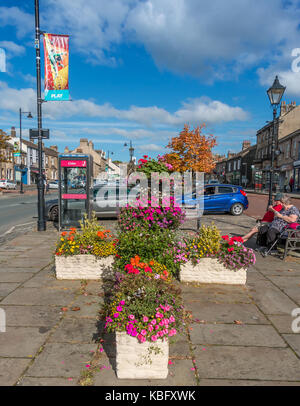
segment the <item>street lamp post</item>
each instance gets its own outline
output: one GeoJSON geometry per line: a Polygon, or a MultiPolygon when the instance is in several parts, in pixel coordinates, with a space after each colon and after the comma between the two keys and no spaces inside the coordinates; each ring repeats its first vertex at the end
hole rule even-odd
{"type": "Polygon", "coordinates": [[[109,171],[109,165],[110,153],[112,155],[115,153],[113,152],[108,150],[107,166],[107,171],[109,171]]]}
{"type": "Polygon", "coordinates": [[[276,76],[272,86],[267,90],[268,98],[269,96],[270,103],[273,109],[273,129],[271,149],[271,159],[270,172],[269,193],[268,206],[272,204],[272,193],[273,185],[274,169],[275,147],[275,133],[276,129],[277,119],[277,109],[279,105],[284,92],[286,88],[279,83],[278,76],[276,76]]]}
{"type": "Polygon", "coordinates": [[[39,169],[37,186],[38,190],[38,220],[37,227],[38,231],[46,231],[46,223],[44,214],[45,210],[44,186],[43,175],[43,164],[42,135],[42,108],[41,87],[41,74],[40,41],[40,37],[42,33],[40,29],[39,12],[39,0],[35,0],[35,43],[36,53],[37,93],[37,113],[38,135],[38,157],[39,169]]]}
{"type": "Polygon", "coordinates": [[[31,114],[31,112],[22,112],[21,108],[19,109],[20,125],[20,137],[19,135],[20,143],[20,165],[21,173],[20,190],[20,194],[22,194],[24,193],[23,186],[23,182],[22,171],[23,167],[22,160],[22,114],[28,114],[27,117],[28,118],[30,119],[34,117],[31,114]]]}
{"type": "MultiPolygon", "coordinates": [[[[129,154],[130,152],[130,162],[131,162],[133,161],[134,149],[132,146],[132,141],[130,141],[129,154]]],[[[126,143],[123,145],[126,147],[129,145],[126,143]]]]}

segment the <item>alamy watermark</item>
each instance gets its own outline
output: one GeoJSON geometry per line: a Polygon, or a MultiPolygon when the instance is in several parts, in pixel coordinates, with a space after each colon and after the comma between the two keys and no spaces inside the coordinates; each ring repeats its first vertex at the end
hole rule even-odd
{"type": "Polygon", "coordinates": [[[295,318],[292,323],[291,328],[294,334],[295,333],[300,333],[300,308],[296,308],[292,310],[291,315],[291,316],[295,318]]]}
{"type": "Polygon", "coordinates": [[[6,314],[5,310],[0,308],[0,333],[6,332],[6,314]]]}
{"type": "Polygon", "coordinates": [[[197,218],[203,215],[204,208],[204,172],[187,172],[183,173],[175,172],[171,174],[167,173],[158,173],[152,172],[149,179],[144,172],[133,172],[128,177],[126,164],[121,172],[120,179],[99,179],[99,187],[95,186],[96,192],[94,196],[94,202],[99,208],[132,206],[149,207],[165,207],[172,206],[186,209],[186,217],[191,218],[197,218]],[[101,181],[105,182],[100,186],[101,181]]]}
{"type": "Polygon", "coordinates": [[[0,72],[6,72],[6,54],[4,49],[2,48],[0,48],[0,72]]]}

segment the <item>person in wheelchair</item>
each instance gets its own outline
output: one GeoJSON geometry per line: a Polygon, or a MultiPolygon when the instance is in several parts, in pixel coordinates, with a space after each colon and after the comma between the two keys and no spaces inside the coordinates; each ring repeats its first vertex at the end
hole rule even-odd
{"type": "MultiPolygon", "coordinates": [[[[269,224],[274,220],[274,213],[273,211],[269,209],[261,220],[257,220],[257,225],[251,229],[249,233],[248,233],[242,237],[244,242],[248,240],[254,235],[259,232],[259,231],[262,225],[269,224]]],[[[282,193],[278,193],[274,196],[273,205],[273,209],[278,212],[283,208],[281,200],[283,198],[283,194],[282,193]]]]}
{"type": "Polygon", "coordinates": [[[285,194],[281,200],[283,208],[279,212],[275,210],[271,205],[268,209],[274,212],[274,220],[270,224],[266,224],[261,227],[260,232],[261,238],[266,240],[265,241],[266,248],[262,250],[262,254],[265,255],[270,252],[270,249],[279,238],[287,227],[293,223],[297,223],[299,221],[300,213],[297,207],[292,204],[290,198],[285,194]]]}

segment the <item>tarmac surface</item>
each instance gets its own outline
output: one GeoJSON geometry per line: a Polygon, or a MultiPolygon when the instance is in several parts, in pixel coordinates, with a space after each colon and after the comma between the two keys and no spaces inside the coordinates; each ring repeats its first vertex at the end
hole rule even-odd
{"type": "MultiPolygon", "coordinates": [[[[185,335],[176,337],[176,342],[170,345],[170,357],[169,374],[166,380],[118,380],[115,373],[115,348],[113,336],[104,333],[99,317],[100,306],[104,299],[103,285],[97,281],[56,281],[53,260],[53,253],[58,233],[48,222],[47,232],[30,231],[0,246],[0,308],[6,312],[6,332],[0,333],[0,386],[78,386],[82,385],[101,386],[199,386],[300,385],[300,333],[293,332],[292,323],[295,319],[290,312],[300,307],[300,263],[298,258],[288,257],[285,262],[275,257],[262,258],[258,253],[256,265],[248,271],[246,286],[180,284],[186,308],[192,312],[192,322],[185,335]]],[[[206,224],[214,221],[224,234],[243,234],[255,223],[254,219],[245,215],[235,217],[228,215],[211,215],[202,217],[202,222],[206,224]]],[[[195,221],[189,220],[180,232],[194,232],[195,221]]],[[[115,228],[116,221],[105,220],[105,227],[115,228]]]]}

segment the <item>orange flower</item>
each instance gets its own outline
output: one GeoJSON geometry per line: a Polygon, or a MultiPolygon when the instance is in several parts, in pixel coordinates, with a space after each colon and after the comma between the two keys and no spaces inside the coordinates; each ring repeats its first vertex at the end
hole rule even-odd
{"type": "Polygon", "coordinates": [[[133,258],[131,258],[130,263],[131,261],[131,265],[135,266],[139,266],[140,257],[137,255],[133,258]]]}
{"type": "Polygon", "coordinates": [[[76,228],[75,227],[71,227],[70,229],[72,232],[76,232],[76,228]]]}
{"type": "Polygon", "coordinates": [[[168,272],[165,270],[164,269],[163,274],[166,276],[168,276],[168,272]]]}
{"type": "Polygon", "coordinates": [[[102,240],[105,236],[104,233],[100,231],[98,231],[97,234],[97,236],[101,238],[102,240]]]}
{"type": "Polygon", "coordinates": [[[67,232],[63,232],[62,231],[61,236],[63,236],[63,237],[67,235],[67,232]]]}
{"type": "Polygon", "coordinates": [[[152,259],[149,263],[150,266],[154,265],[154,261],[152,259]]]}

